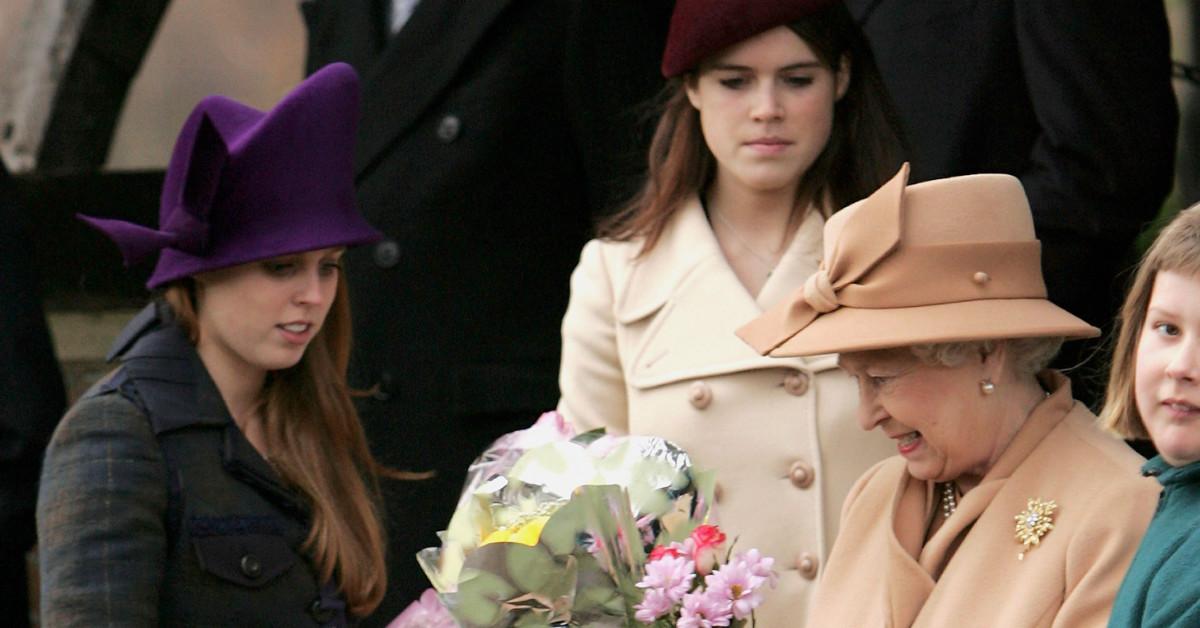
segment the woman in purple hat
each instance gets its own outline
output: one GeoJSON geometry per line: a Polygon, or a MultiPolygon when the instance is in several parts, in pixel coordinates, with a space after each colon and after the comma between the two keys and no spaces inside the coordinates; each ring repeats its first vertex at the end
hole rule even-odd
{"type": "Polygon", "coordinates": [[[679,0],[676,4],[661,69],[672,81],[650,153],[649,176],[640,194],[600,230],[600,238],[587,244],[572,279],[572,297],[563,324],[560,412],[580,428],[664,436],[686,448],[698,465],[718,472],[717,511],[721,523],[742,549],[755,548],[775,558],[780,584],[757,614],[761,626],[800,626],[810,591],[836,534],[841,503],[857,476],[890,453],[887,445],[852,428],[857,396],[854,381],[838,369],[834,355],[778,361],[761,357],[733,335],[735,330],[784,298],[816,269],[821,255],[823,223],[834,211],[875,191],[900,165],[900,152],[890,108],[868,45],[840,1],[830,0],[679,0]]]}
{"type": "Polygon", "coordinates": [[[380,238],[355,210],[351,155],[358,105],[358,79],[348,65],[334,64],[316,72],[266,114],[223,97],[206,97],[185,122],[167,170],[157,230],[114,220],[82,218],[117,242],[128,265],[157,252],[159,261],[147,286],[159,296],[124,329],[109,355],[121,365],[84,395],[60,422],[46,456],[37,509],[42,625],[340,626],[371,613],[385,592],[384,538],[377,512],[376,464],[368,449],[346,383],[350,330],[346,285],[339,271],[344,248],[380,238]]]}

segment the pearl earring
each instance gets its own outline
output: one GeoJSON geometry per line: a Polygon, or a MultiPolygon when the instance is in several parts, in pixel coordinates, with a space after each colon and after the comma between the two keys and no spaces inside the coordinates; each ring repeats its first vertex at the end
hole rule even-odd
{"type": "Polygon", "coordinates": [[[980,381],[980,389],[983,395],[990,395],[994,393],[996,389],[995,384],[989,379],[986,378],[980,381]]]}

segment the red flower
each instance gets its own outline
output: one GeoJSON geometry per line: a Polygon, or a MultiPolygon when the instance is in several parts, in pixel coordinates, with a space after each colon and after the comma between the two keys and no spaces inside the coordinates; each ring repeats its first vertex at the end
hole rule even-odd
{"type": "Polygon", "coordinates": [[[697,549],[720,546],[726,542],[726,535],[715,525],[704,524],[696,527],[691,533],[690,538],[695,542],[697,549]]]}
{"type": "Polygon", "coordinates": [[[655,546],[651,551],[648,560],[650,562],[657,560],[665,556],[678,557],[684,556],[685,555],[673,546],[655,546]]]}

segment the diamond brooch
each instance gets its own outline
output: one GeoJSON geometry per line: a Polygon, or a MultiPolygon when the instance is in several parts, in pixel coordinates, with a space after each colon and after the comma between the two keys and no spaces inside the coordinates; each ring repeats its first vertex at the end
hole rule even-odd
{"type": "Polygon", "coordinates": [[[1026,510],[1015,516],[1016,524],[1015,528],[1016,540],[1024,546],[1018,556],[1018,560],[1023,560],[1025,553],[1033,547],[1038,546],[1041,540],[1048,532],[1054,528],[1053,515],[1058,505],[1053,500],[1045,501],[1040,498],[1029,498],[1026,510]]]}

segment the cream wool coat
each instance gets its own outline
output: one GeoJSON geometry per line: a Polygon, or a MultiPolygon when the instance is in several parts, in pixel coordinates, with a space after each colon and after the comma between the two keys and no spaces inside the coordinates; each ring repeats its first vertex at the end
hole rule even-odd
{"type": "Polygon", "coordinates": [[[802,626],[809,596],[836,533],[842,501],[856,479],[872,465],[896,450],[885,437],[861,431],[855,420],[857,389],[854,381],[837,367],[835,355],[783,359],[762,357],[733,334],[735,330],[798,288],[818,266],[824,220],[815,212],[810,213],[756,300],[745,290],[724,258],[697,198],[677,211],[654,250],[636,261],[641,242],[592,241],[586,245],[571,281],[571,301],[564,319],[559,411],[579,429],[607,428],[609,432],[663,436],[685,448],[699,467],[717,471],[717,519],[739,550],[754,548],[775,559],[780,584],[756,615],[761,628],[802,626]]]}
{"type": "Polygon", "coordinates": [[[961,498],[957,510],[928,542],[923,542],[929,518],[938,515],[931,483],[911,478],[900,456],[879,463],[856,484],[845,505],[842,529],[812,605],[808,626],[837,627],[1078,627],[1105,626],[1117,589],[1153,513],[1160,488],[1153,479],[1139,477],[1142,458],[1119,441],[1099,431],[1093,414],[1071,398],[1069,383],[1058,373],[1046,372],[1042,383],[1056,392],[1040,404],[981,484],[961,498]],[[1052,529],[1019,561],[1014,519],[1033,497],[1057,502],[1052,529]],[[947,562],[948,548],[960,543],[947,562]]]}

